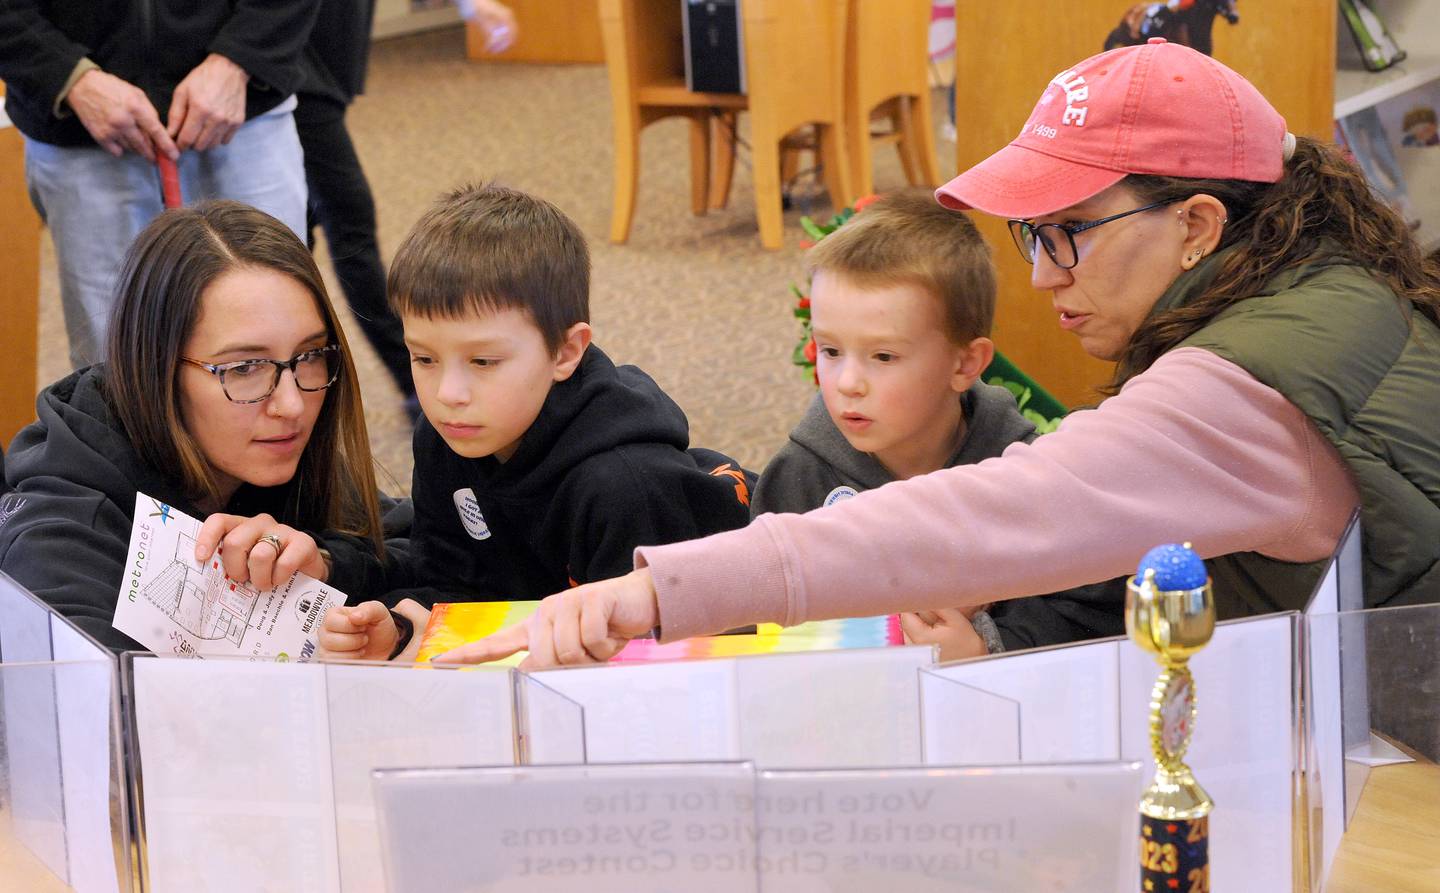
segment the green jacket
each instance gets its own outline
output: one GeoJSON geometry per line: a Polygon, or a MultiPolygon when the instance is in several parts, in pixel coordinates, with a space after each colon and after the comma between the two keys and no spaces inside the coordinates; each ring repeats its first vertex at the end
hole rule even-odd
{"type": "MultiPolygon", "coordinates": [[[[1363,268],[1344,258],[1326,256],[1281,272],[1258,294],[1228,308],[1178,346],[1203,348],[1239,366],[1302,410],[1347,463],[1360,490],[1367,607],[1440,602],[1440,329],[1363,268]]],[[[1303,608],[1327,562],[1295,565],[1250,553],[1238,553],[1210,562],[1221,617],[1303,608]]],[[[1153,313],[1177,307],[1200,295],[1218,274],[1226,252],[1220,252],[1178,279],[1159,300],[1153,313]]]]}

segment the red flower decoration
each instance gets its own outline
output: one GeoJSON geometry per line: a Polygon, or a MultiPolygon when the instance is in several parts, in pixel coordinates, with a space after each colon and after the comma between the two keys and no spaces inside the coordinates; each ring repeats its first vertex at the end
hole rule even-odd
{"type": "Polygon", "coordinates": [[[811,305],[811,301],[808,297],[804,297],[799,300],[798,305],[798,309],[809,309],[811,305]]]}
{"type": "Polygon", "coordinates": [[[807,360],[812,363],[816,362],[817,352],[817,347],[816,342],[812,339],[805,345],[804,354],[807,360]]]}
{"type": "Polygon", "coordinates": [[[856,213],[863,211],[864,209],[878,200],[879,196],[875,194],[871,194],[858,199],[853,206],[856,213]]]}

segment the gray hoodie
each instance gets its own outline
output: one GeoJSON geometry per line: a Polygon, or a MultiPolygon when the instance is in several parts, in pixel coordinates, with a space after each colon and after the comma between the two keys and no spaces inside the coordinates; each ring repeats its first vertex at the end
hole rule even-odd
{"type": "MultiPolygon", "coordinates": [[[[768,512],[802,513],[827,504],[831,501],[892,482],[896,479],[874,456],[853,448],[831,419],[818,393],[786,443],[766,467],[751,501],[751,517],[768,512]],[[853,491],[836,493],[838,487],[853,491]]],[[[1035,426],[1020,414],[1013,396],[1004,388],[977,382],[960,396],[966,423],[966,435],[944,467],[975,463],[1000,455],[1011,443],[1032,441],[1036,435],[1035,426]]]]}
{"type": "MultiPolygon", "coordinates": [[[[764,469],[751,502],[751,517],[764,513],[803,513],[896,480],[873,455],[854,449],[831,419],[818,393],[782,448],[764,469]]],[[[974,624],[992,652],[1055,644],[1123,634],[1124,580],[1116,579],[1047,595],[1000,602],[975,617],[974,624]]],[[[1033,441],[1037,435],[1034,425],[1021,415],[1014,398],[1005,388],[977,382],[960,396],[967,425],[964,437],[945,467],[976,463],[1001,455],[1012,443],[1033,441]]]]}

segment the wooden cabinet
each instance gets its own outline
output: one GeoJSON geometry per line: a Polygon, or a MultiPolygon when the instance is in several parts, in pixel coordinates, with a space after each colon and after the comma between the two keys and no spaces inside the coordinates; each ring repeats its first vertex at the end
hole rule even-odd
{"type": "Polygon", "coordinates": [[[0,309],[5,317],[0,329],[0,444],[7,445],[18,430],[33,421],[36,386],[40,222],[29,200],[25,185],[22,136],[0,111],[0,270],[0,309]]]}
{"type": "MultiPolygon", "coordinates": [[[[1131,4],[1117,0],[1074,0],[1042,6],[974,0],[961,0],[957,5],[956,95],[957,163],[963,171],[1007,144],[1021,128],[1049,80],[1066,67],[1101,51],[1105,37],[1131,4]]],[[[1268,0],[1239,4],[1241,19],[1235,26],[1216,20],[1214,56],[1252,81],[1282,113],[1295,133],[1327,138],[1332,132],[1336,7],[1332,0],[1268,0]]],[[[994,249],[999,272],[999,300],[995,330],[997,345],[1022,369],[1070,407],[1095,401],[1095,388],[1109,382],[1111,365],[1085,356],[1076,339],[1060,330],[1048,296],[1030,287],[1030,266],[1018,256],[1003,221],[976,213],[977,224],[994,249]]]]}

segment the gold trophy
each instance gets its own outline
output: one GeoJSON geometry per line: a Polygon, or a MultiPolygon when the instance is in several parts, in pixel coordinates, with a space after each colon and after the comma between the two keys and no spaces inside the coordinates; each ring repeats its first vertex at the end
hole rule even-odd
{"type": "Polygon", "coordinates": [[[1147,553],[1127,585],[1126,628],[1130,639],[1157,656],[1161,669],[1150,699],[1150,735],[1157,773],[1140,800],[1142,891],[1208,890],[1208,816],[1214,804],[1182,760],[1193,733],[1196,712],[1195,687],[1187,660],[1211,640],[1215,623],[1214,599],[1205,565],[1188,544],[1159,546],[1147,553]]]}

